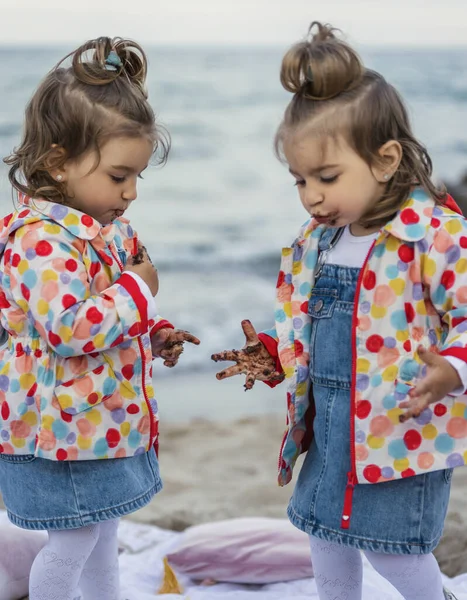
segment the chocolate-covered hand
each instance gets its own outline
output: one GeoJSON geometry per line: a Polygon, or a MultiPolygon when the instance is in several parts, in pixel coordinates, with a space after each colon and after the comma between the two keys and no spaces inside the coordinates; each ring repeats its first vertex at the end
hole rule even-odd
{"type": "Polygon", "coordinates": [[[200,345],[200,340],[189,332],[181,330],[168,328],[161,328],[151,339],[152,351],[153,356],[164,358],[164,365],[170,368],[176,365],[184,348],[184,343],[188,342],[196,345],[200,345]]]}
{"type": "Polygon", "coordinates": [[[143,279],[150,289],[153,296],[157,295],[159,287],[159,283],[157,269],[154,267],[145,247],[140,242],[138,245],[138,252],[134,255],[129,256],[127,263],[123,271],[131,271],[138,275],[143,279]]]}
{"type": "Polygon", "coordinates": [[[145,260],[149,260],[150,261],[152,265],[152,261],[148,253],[146,248],[143,244],[139,243],[138,246],[138,250],[136,254],[131,256],[133,265],[137,265],[142,264],[145,260]]]}
{"type": "Polygon", "coordinates": [[[276,362],[259,339],[254,327],[249,320],[244,320],[241,324],[246,340],[245,346],[240,350],[234,350],[217,353],[211,356],[212,360],[216,362],[221,361],[232,361],[238,363],[234,366],[231,366],[216,374],[216,378],[220,380],[242,373],[246,375],[246,380],[244,385],[245,391],[252,388],[256,380],[265,381],[282,381],[284,378],[284,373],[276,371],[276,362]]]}

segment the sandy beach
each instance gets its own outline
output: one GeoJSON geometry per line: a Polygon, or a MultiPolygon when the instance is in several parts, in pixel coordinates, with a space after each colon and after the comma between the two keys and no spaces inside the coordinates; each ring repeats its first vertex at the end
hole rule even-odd
{"type": "MultiPolygon", "coordinates": [[[[132,520],[180,531],[191,525],[217,520],[245,516],[267,516],[286,519],[286,508],[294,483],[280,489],[276,483],[277,458],[285,421],[283,391],[279,389],[272,390],[258,383],[250,393],[243,392],[240,378],[219,383],[213,377],[193,374],[159,379],[156,385],[161,415],[160,462],[164,488],[148,506],[130,516],[132,520]],[[201,413],[210,415],[209,419],[201,417],[201,413]]],[[[436,551],[443,572],[452,577],[467,570],[467,505],[465,501],[467,486],[467,469],[457,469],[454,476],[450,507],[443,538],[436,551]]]]}
{"type": "Polygon", "coordinates": [[[272,390],[259,382],[250,392],[244,393],[240,377],[220,382],[207,374],[192,374],[155,380],[161,417],[159,459],[164,488],[149,505],[133,515],[133,519],[167,528],[181,530],[191,525],[225,518],[258,515],[276,517],[284,517],[291,488],[279,488],[276,482],[276,470],[280,444],[285,425],[283,389],[272,390]]]}

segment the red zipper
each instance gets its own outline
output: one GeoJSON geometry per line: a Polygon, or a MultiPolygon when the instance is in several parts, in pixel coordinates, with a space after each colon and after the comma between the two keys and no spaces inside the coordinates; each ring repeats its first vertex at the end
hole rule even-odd
{"type": "MultiPolygon", "coordinates": [[[[138,344],[140,351],[142,362],[142,386],[144,398],[146,402],[151,418],[150,427],[150,443],[149,448],[153,445],[155,421],[155,416],[152,409],[150,402],[148,398],[147,393],[145,382],[146,378],[146,366],[145,353],[140,336],[138,339],[138,344]]],[[[111,253],[116,262],[119,267],[121,272],[123,272],[123,266],[118,257],[118,254],[116,255],[113,250],[113,243],[109,247],[111,253]]]]}
{"type": "Polygon", "coordinates": [[[356,470],[355,443],[355,419],[356,371],[356,339],[357,317],[361,284],[370,255],[377,241],[374,240],[366,256],[357,281],[352,321],[352,379],[351,388],[350,417],[350,446],[351,468],[347,475],[347,483],[344,498],[344,505],[341,523],[341,529],[349,529],[352,512],[353,496],[354,489],[358,482],[356,470]]]}
{"type": "MultiPolygon", "coordinates": [[[[344,505],[342,517],[341,522],[341,528],[348,529],[350,525],[350,520],[352,512],[353,494],[355,486],[358,482],[353,461],[352,466],[353,470],[348,473],[347,483],[344,498],[344,505]]],[[[351,460],[354,461],[354,458],[351,460]]]]}

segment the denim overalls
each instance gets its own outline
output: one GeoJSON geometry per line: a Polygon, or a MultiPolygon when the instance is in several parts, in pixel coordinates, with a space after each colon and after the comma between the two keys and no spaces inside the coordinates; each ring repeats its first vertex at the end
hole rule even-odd
{"type": "MultiPolygon", "coordinates": [[[[288,509],[289,518],[294,525],[309,534],[333,542],[375,552],[397,554],[422,554],[431,552],[441,537],[449,499],[452,470],[437,471],[400,480],[382,483],[357,485],[354,490],[352,517],[349,530],[340,529],[347,475],[350,470],[350,413],[352,358],[352,319],[355,293],[360,269],[325,263],[312,291],[308,310],[312,319],[310,357],[310,374],[316,411],[313,427],[314,438],[299,475],[288,509]]],[[[320,252],[328,249],[336,229],[327,229],[319,242],[320,252]]]]}

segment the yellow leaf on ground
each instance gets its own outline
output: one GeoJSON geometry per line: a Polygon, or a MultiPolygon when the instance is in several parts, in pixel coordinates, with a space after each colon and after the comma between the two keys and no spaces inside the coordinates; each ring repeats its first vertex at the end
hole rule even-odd
{"type": "Polygon", "coordinates": [[[158,592],[158,595],[167,594],[183,594],[183,589],[181,585],[180,585],[174,572],[170,566],[166,557],[165,556],[163,560],[164,568],[164,577],[162,585],[158,592]]]}

